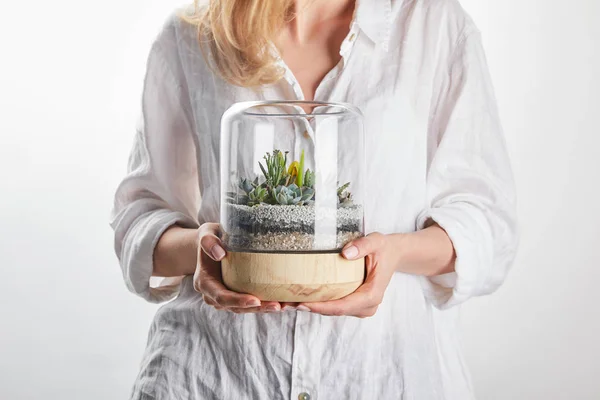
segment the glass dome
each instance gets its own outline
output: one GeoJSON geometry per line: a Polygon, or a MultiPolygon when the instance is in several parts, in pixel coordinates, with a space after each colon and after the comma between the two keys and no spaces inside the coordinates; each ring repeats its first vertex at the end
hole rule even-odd
{"type": "Polygon", "coordinates": [[[224,113],[221,126],[220,164],[221,170],[221,222],[224,244],[229,252],[294,253],[327,252],[339,252],[346,243],[363,235],[364,167],[364,139],[362,115],[357,108],[348,104],[294,101],[237,102],[224,113]]]}

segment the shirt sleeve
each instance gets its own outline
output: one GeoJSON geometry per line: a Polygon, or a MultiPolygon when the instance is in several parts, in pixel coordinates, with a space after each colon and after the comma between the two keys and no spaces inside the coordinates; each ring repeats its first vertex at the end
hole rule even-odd
{"type": "Polygon", "coordinates": [[[461,303],[474,296],[486,295],[495,291],[503,282],[516,254],[517,242],[516,204],[514,182],[503,133],[499,120],[495,97],[479,32],[472,32],[457,44],[455,52],[450,61],[450,68],[442,80],[438,106],[430,123],[427,184],[427,206],[417,218],[417,229],[423,229],[430,219],[434,221],[445,230],[452,242],[456,253],[455,272],[434,277],[423,277],[423,286],[426,297],[438,308],[447,308],[461,303]]]}
{"type": "Polygon", "coordinates": [[[174,297],[178,292],[182,277],[161,279],[157,285],[150,285],[153,268],[153,251],[161,235],[166,229],[175,224],[185,227],[194,228],[198,227],[197,215],[199,206],[200,196],[195,142],[193,138],[195,130],[187,91],[173,73],[168,61],[173,61],[165,57],[159,41],[153,44],[147,61],[142,98],[142,110],[129,159],[128,172],[116,190],[111,218],[111,226],[114,231],[114,247],[121,266],[124,279],[129,290],[151,302],[162,302],[174,297]]]}

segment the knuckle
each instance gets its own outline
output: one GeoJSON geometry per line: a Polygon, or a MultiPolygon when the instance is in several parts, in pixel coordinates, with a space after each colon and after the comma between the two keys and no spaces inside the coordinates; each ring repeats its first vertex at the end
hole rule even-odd
{"type": "Polygon", "coordinates": [[[202,237],[213,236],[211,237],[218,238],[221,229],[220,224],[216,223],[205,223],[200,227],[199,232],[202,237]]]}
{"type": "Polygon", "coordinates": [[[369,238],[371,242],[374,247],[379,247],[383,245],[385,236],[379,232],[374,232],[367,235],[367,238],[369,238]]]}
{"type": "Polygon", "coordinates": [[[216,243],[216,237],[215,237],[211,234],[206,234],[201,237],[200,242],[201,246],[207,251],[216,243]]]}

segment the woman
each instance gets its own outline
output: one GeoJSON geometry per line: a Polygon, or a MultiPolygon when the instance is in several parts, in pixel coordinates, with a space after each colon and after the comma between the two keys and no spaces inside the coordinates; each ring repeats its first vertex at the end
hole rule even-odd
{"type": "Polygon", "coordinates": [[[501,284],[514,257],[516,248],[514,187],[479,33],[456,0],[210,0],[209,5],[169,18],[150,50],[142,102],[142,117],[130,158],[129,172],[117,190],[112,223],[117,251],[128,288],[149,301],[160,302],[178,296],[159,310],[151,327],[147,348],[132,399],[469,399],[473,396],[456,332],[457,305],[474,296],[491,293],[501,284]],[[338,301],[283,305],[228,291],[221,281],[219,260],[226,254],[218,236],[219,201],[218,160],[220,117],[233,102],[259,99],[341,101],[355,104],[365,115],[367,165],[366,236],[347,245],[342,252],[347,259],[367,256],[367,279],[357,292],[338,301]],[[157,285],[152,277],[165,277],[157,285]]]}

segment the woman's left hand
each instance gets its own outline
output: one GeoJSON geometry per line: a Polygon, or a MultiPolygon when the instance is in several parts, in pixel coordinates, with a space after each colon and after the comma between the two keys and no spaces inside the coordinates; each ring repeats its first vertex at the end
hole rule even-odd
{"type": "Polygon", "coordinates": [[[304,303],[299,304],[298,309],[333,316],[347,315],[362,318],[373,316],[381,303],[386,289],[400,261],[400,252],[397,246],[401,245],[402,234],[394,234],[386,235],[379,233],[372,233],[347,244],[341,252],[344,257],[351,260],[365,257],[366,271],[366,277],[364,282],[355,292],[341,299],[329,301],[304,303]]]}

